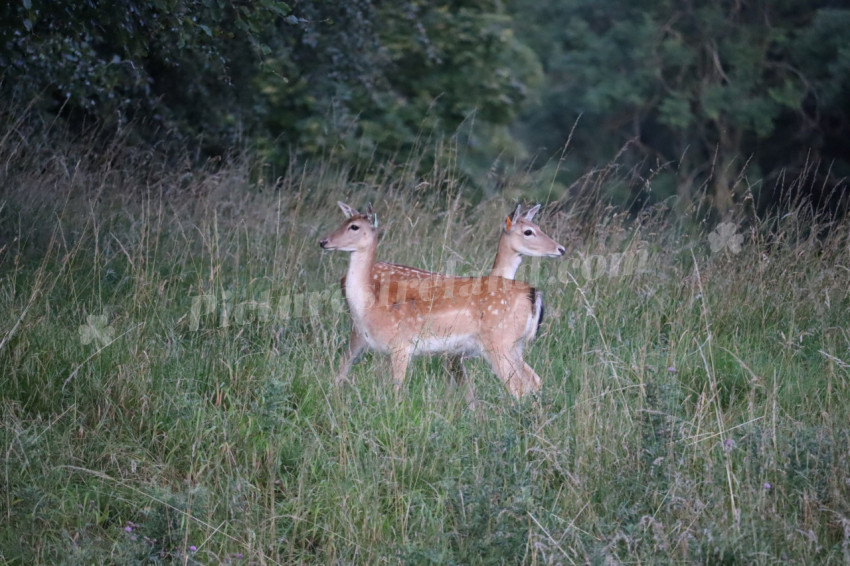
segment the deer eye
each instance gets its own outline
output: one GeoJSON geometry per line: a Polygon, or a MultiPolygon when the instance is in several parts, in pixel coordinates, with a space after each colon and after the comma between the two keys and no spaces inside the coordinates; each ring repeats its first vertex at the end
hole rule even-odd
{"type": "Polygon", "coordinates": [[[525,236],[529,236],[533,235],[533,231],[530,229],[526,229],[524,233],[525,236]]]}
{"type": "Polygon", "coordinates": [[[359,226],[355,224],[356,225],[351,225],[349,229],[352,230],[356,231],[359,230],[359,226]]]}

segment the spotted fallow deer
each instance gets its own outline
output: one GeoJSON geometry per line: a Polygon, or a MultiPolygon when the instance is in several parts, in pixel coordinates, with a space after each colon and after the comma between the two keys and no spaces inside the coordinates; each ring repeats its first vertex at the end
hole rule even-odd
{"type": "Polygon", "coordinates": [[[434,275],[413,279],[394,279],[378,289],[372,274],[378,242],[377,221],[374,213],[361,214],[346,204],[339,202],[347,221],[319,243],[323,249],[351,252],[345,283],[345,293],[353,324],[368,346],[378,351],[390,353],[393,380],[397,389],[401,388],[411,356],[432,353],[482,355],[512,395],[517,398],[540,389],[542,380],[524,360],[522,354],[525,343],[536,335],[542,312],[542,295],[528,284],[500,277],[465,278],[434,275]]]}
{"type": "MultiPolygon", "coordinates": [[[[504,227],[501,232],[497,253],[489,275],[513,280],[522,261],[522,256],[541,257],[559,257],[564,255],[566,249],[546,234],[532,220],[542,206],[538,204],[523,212],[522,205],[518,205],[514,212],[506,217],[504,227]]],[[[376,294],[381,295],[382,285],[390,285],[393,280],[418,280],[441,275],[434,272],[396,264],[381,262],[376,262],[371,269],[371,275],[376,294]]],[[[351,367],[365,350],[368,344],[360,333],[356,325],[352,325],[348,349],[335,380],[337,384],[347,381],[351,367]]],[[[461,359],[452,359],[450,362],[459,382],[466,379],[466,372],[461,359]]],[[[470,385],[467,381],[467,400],[471,402],[474,395],[470,385]]],[[[345,293],[346,276],[340,282],[345,293]]]]}

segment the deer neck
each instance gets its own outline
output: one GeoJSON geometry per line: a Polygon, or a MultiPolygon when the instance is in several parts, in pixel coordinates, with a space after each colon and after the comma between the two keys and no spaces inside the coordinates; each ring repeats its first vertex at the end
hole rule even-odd
{"type": "Polygon", "coordinates": [[[514,279],[523,257],[511,247],[508,241],[509,240],[507,232],[503,232],[499,242],[497,254],[490,275],[495,276],[502,277],[506,279],[514,279]]]}
{"type": "Polygon", "coordinates": [[[368,247],[351,253],[345,284],[345,295],[352,312],[360,316],[371,306],[375,303],[375,293],[371,273],[375,258],[377,246],[377,238],[368,247]]]}

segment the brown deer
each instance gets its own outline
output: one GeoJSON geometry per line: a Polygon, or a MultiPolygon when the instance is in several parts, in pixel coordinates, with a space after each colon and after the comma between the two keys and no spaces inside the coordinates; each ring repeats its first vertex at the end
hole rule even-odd
{"type": "MultiPolygon", "coordinates": [[[[538,204],[524,212],[519,204],[514,212],[505,218],[505,224],[500,236],[497,253],[489,275],[513,280],[522,261],[522,256],[541,257],[559,257],[564,255],[565,248],[543,232],[541,228],[533,222],[533,218],[542,206],[538,204]]],[[[391,263],[378,262],[373,265],[371,273],[377,296],[381,294],[384,284],[393,285],[392,281],[403,280],[418,280],[441,275],[434,272],[391,263]]],[[[356,325],[352,325],[349,347],[335,380],[337,384],[347,381],[351,367],[363,353],[367,346],[367,342],[359,332],[356,325]]],[[[471,402],[474,394],[468,381],[462,358],[452,358],[449,363],[459,382],[467,381],[467,400],[471,402]]],[[[341,285],[345,294],[346,276],[341,279],[341,285]]]]}

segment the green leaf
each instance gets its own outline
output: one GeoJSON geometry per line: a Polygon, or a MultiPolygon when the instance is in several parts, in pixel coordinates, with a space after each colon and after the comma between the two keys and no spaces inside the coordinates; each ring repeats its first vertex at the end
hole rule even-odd
{"type": "Polygon", "coordinates": [[[677,94],[664,99],[659,107],[660,121],[674,128],[681,129],[687,128],[692,123],[693,115],[688,99],[681,94],[677,94]]]}
{"type": "Polygon", "coordinates": [[[794,109],[799,108],[803,100],[804,92],[800,83],[794,80],[786,80],[782,85],[768,89],[768,93],[771,99],[783,106],[794,109]]]}

